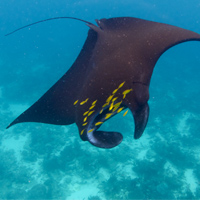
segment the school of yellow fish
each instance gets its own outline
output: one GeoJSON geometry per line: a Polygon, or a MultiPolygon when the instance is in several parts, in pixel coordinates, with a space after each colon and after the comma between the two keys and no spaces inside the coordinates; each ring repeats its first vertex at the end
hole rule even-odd
{"type": "MultiPolygon", "coordinates": [[[[118,98],[119,97],[114,97],[117,92],[120,88],[122,88],[125,83],[125,81],[118,86],[107,99],[105,103],[102,107],[101,111],[98,113],[101,114],[103,112],[104,108],[104,107],[109,106],[109,109],[110,113],[107,113],[105,117],[105,119],[107,119],[111,117],[114,114],[115,110],[118,114],[119,113],[123,110],[124,110],[124,107],[120,107],[122,101],[115,103],[118,98]]],[[[83,122],[82,126],[86,126],[88,124],[87,119],[95,110],[94,109],[96,105],[97,100],[96,100],[92,102],[91,106],[90,106],[88,111],[84,112],[83,116],[84,116],[83,122]]],[[[126,96],[126,95],[132,91],[132,89],[126,89],[126,90],[122,92],[123,98],[124,100],[126,96]]],[[[88,98],[83,101],[80,102],[80,105],[84,105],[90,99],[88,98]]],[[[95,123],[95,126],[98,126],[104,123],[100,121],[95,123]]],[[[79,100],[76,100],[74,103],[74,105],[78,104],[79,100]]],[[[128,108],[123,115],[124,117],[128,112],[128,108]]],[[[89,133],[93,131],[95,129],[91,129],[87,132],[89,133]]],[[[84,128],[81,132],[81,136],[83,134],[85,129],[84,128]]]]}

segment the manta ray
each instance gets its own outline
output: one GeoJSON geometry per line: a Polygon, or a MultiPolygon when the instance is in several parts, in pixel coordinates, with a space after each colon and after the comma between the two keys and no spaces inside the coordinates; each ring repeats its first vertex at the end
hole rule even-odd
{"type": "MultiPolygon", "coordinates": [[[[112,148],[120,144],[123,138],[122,134],[118,132],[98,131],[99,127],[107,120],[126,109],[130,110],[133,116],[135,125],[134,136],[135,139],[140,138],[144,131],[147,124],[149,113],[149,108],[148,104],[149,96],[149,87],[154,67],[160,56],[171,47],[183,42],[195,40],[200,41],[200,34],[185,29],[170,25],[131,17],[119,17],[113,18],[96,20],[97,25],[77,18],[71,18],[78,20],[85,22],[89,29],[87,38],[77,58],[71,67],[45,94],[11,123],[7,128],[15,124],[25,122],[35,122],[59,125],[67,125],[75,123],[78,127],[80,136],[83,141],[89,141],[92,145],[102,148],[112,148]]],[[[21,29],[34,24],[54,19],[63,18],[70,18],[72,17],[60,17],[43,20],[23,27],[9,33],[11,34],[21,29]]]]}

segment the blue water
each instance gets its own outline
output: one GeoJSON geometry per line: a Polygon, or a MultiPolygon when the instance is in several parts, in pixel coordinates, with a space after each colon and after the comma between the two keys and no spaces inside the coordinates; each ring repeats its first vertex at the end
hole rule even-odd
{"type": "Polygon", "coordinates": [[[70,67],[76,58],[87,36],[88,27],[82,22],[70,20],[58,20],[35,25],[7,37],[3,36],[17,28],[42,19],[60,16],[68,16],[80,18],[92,22],[96,19],[125,16],[136,17],[171,24],[200,33],[200,5],[199,0],[178,0],[174,1],[162,0],[125,0],[121,1],[105,0],[70,1],[62,0],[53,1],[19,0],[0,0],[0,122],[0,199],[74,199],[78,200],[129,199],[195,199],[200,198],[200,105],[200,87],[200,42],[189,42],[178,45],[170,49],[162,55],[155,67],[150,87],[150,118],[146,129],[142,137],[138,140],[133,140],[134,123],[130,111],[126,117],[119,114],[106,122],[101,129],[121,132],[125,138],[119,146],[109,150],[99,149],[80,139],[76,125],[60,126],[32,123],[19,124],[5,131],[6,126],[32,104],[58,80],[70,67]]]}

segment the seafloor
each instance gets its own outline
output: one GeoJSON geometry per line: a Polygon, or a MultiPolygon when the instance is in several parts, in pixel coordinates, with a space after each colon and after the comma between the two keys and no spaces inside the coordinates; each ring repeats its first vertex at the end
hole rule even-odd
{"type": "MultiPolygon", "coordinates": [[[[109,150],[96,148],[88,143],[80,140],[76,125],[58,126],[33,123],[25,123],[16,125],[5,131],[6,126],[35,101],[39,98],[37,91],[41,83],[38,77],[38,85],[34,87],[27,86],[35,77],[30,80],[25,76],[30,73],[34,74],[35,69],[42,77],[49,68],[45,62],[34,67],[30,66],[24,71],[18,71],[21,80],[10,83],[2,83],[0,90],[0,149],[0,199],[74,199],[78,200],[123,199],[194,199],[200,198],[200,110],[199,80],[200,68],[199,45],[194,42],[187,44],[182,44],[174,48],[163,55],[157,64],[152,79],[150,90],[150,118],[146,129],[142,137],[138,140],[133,140],[134,123],[130,111],[124,118],[121,113],[112,118],[101,127],[106,130],[116,130],[122,133],[124,137],[123,142],[115,148],[109,150]],[[32,99],[26,103],[19,98],[32,99]],[[28,88],[32,90],[28,92],[28,88]]],[[[2,68],[6,62],[3,57],[0,63],[2,68]]]]}

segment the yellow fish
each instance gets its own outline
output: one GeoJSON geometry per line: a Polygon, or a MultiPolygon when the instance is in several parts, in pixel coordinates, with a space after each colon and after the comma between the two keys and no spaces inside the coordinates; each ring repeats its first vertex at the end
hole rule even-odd
{"type": "Polygon", "coordinates": [[[82,105],[86,103],[89,99],[88,97],[86,100],[81,102],[80,105],[82,105]]]}
{"type": "Polygon", "coordinates": [[[122,87],[125,83],[125,81],[119,85],[118,88],[118,89],[122,87]]]}
{"type": "Polygon", "coordinates": [[[123,100],[125,98],[128,93],[132,91],[132,89],[128,89],[126,90],[122,93],[123,95],[123,100]]]}
{"type": "Polygon", "coordinates": [[[110,105],[109,110],[112,110],[113,106],[113,101],[110,105]]]}
{"type": "Polygon", "coordinates": [[[91,129],[87,132],[89,133],[93,131],[95,129],[91,129]]]}
{"type": "Polygon", "coordinates": [[[87,116],[86,116],[83,121],[84,122],[87,120],[87,116]]]}
{"type": "Polygon", "coordinates": [[[124,108],[125,107],[122,107],[118,109],[117,112],[117,113],[121,112],[124,108]]]}
{"type": "Polygon", "coordinates": [[[91,111],[88,113],[88,116],[90,116],[94,111],[95,110],[91,111]]]}
{"type": "Polygon", "coordinates": [[[111,93],[114,94],[118,91],[118,88],[116,89],[111,93]]]}
{"type": "Polygon", "coordinates": [[[90,110],[94,108],[95,106],[96,105],[92,105],[89,109],[90,110]]]}
{"type": "Polygon", "coordinates": [[[96,99],[92,104],[93,105],[95,105],[97,101],[96,99]]]}
{"type": "Polygon", "coordinates": [[[126,90],[121,94],[125,95],[132,91],[132,89],[128,89],[126,90]]]}
{"type": "Polygon", "coordinates": [[[107,113],[105,119],[107,119],[111,117],[112,115],[112,113],[108,113],[108,115],[107,113]]]}
{"type": "Polygon", "coordinates": [[[105,107],[110,104],[108,102],[106,103],[101,107],[105,107]]]}
{"type": "Polygon", "coordinates": [[[128,113],[128,109],[123,115],[123,117],[128,113]]]}
{"type": "Polygon", "coordinates": [[[85,129],[84,128],[81,132],[81,136],[82,135],[85,129]]]}
{"type": "Polygon", "coordinates": [[[103,108],[99,113],[100,115],[103,111],[103,108]]]}
{"type": "Polygon", "coordinates": [[[77,99],[74,103],[75,106],[78,102],[78,101],[77,99]]]}
{"type": "Polygon", "coordinates": [[[95,123],[95,127],[96,126],[103,124],[103,122],[99,122],[95,123]]]}
{"type": "Polygon", "coordinates": [[[119,97],[116,97],[112,99],[112,102],[117,101],[115,100],[119,97]]]}
{"type": "Polygon", "coordinates": [[[115,95],[111,95],[107,98],[106,102],[109,103],[113,97],[115,95]]]}
{"type": "Polygon", "coordinates": [[[119,102],[112,106],[114,106],[114,110],[113,108],[112,112],[115,112],[120,106],[122,102],[123,101],[119,102]]]}
{"type": "Polygon", "coordinates": [[[83,116],[87,115],[89,111],[86,111],[83,115],[83,116]]]}
{"type": "Polygon", "coordinates": [[[121,106],[119,105],[123,102],[121,101],[113,105],[115,107],[121,106]]]}
{"type": "Polygon", "coordinates": [[[132,89],[128,89],[124,91],[123,94],[128,94],[131,90],[132,92],[132,89]]]}
{"type": "Polygon", "coordinates": [[[82,124],[82,126],[83,126],[87,125],[87,121],[86,123],[82,124]]]}
{"type": "Polygon", "coordinates": [[[115,108],[111,111],[114,112],[120,107],[118,106],[114,107],[115,108]]]}

